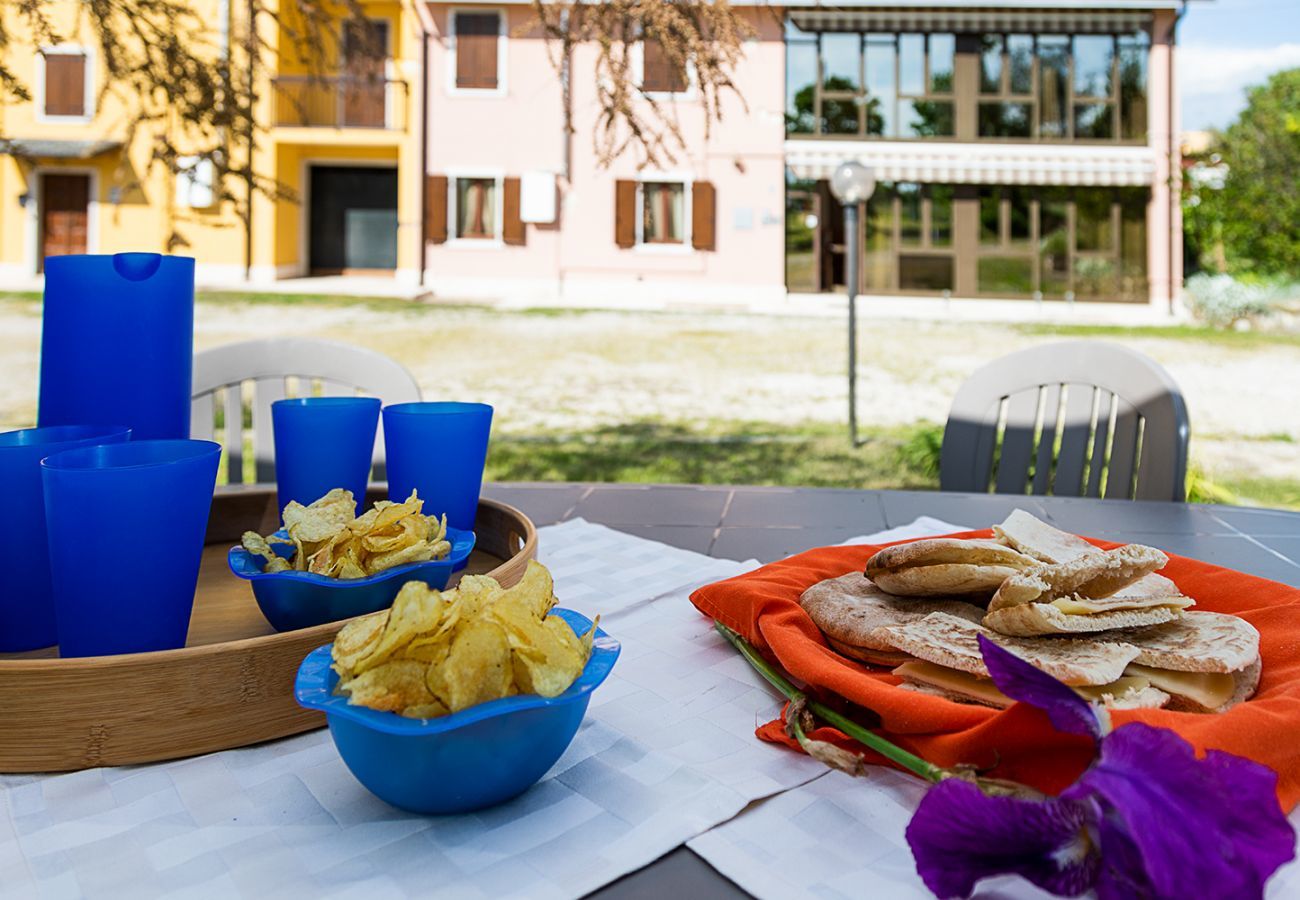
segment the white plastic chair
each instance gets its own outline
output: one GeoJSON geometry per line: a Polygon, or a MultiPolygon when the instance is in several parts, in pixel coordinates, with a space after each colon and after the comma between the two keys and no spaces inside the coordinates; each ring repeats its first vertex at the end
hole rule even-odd
{"type": "MultiPolygon", "coordinates": [[[[420,388],[411,374],[399,363],[383,354],[343,343],[313,339],[283,338],[232,343],[202,351],[194,356],[192,396],[191,437],[214,440],[218,391],[223,391],[224,432],[229,484],[244,483],[243,385],[252,382],[252,439],[257,483],[275,482],[271,404],[278,399],[319,394],[326,396],[368,395],[380,398],[386,405],[421,400],[420,388]]],[[[382,424],[376,436],[374,478],[383,481],[384,448],[382,424]]]]}
{"type": "Polygon", "coordinates": [[[941,490],[951,491],[1074,496],[1176,501],[1185,500],[1189,434],[1188,411],[1179,387],[1159,364],[1142,354],[1119,345],[1100,341],[1070,341],[1040,345],[999,358],[972,374],[956,393],[943,438],[940,472],[941,490]]]}

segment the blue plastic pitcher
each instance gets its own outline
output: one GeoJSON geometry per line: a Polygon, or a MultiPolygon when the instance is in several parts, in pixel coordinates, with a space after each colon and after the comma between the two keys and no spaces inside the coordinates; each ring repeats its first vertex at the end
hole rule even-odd
{"type": "Polygon", "coordinates": [[[114,255],[72,255],[46,258],[38,422],[40,426],[79,424],[127,425],[135,440],[189,438],[193,352],[194,259],[149,253],[123,253],[114,255]]]}

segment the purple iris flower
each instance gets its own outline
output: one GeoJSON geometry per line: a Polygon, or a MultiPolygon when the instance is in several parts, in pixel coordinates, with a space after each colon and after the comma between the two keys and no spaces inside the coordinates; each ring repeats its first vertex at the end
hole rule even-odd
{"type": "Polygon", "coordinates": [[[957,777],[940,782],[926,794],[905,833],[926,886],[941,898],[969,896],[982,878],[1014,873],[1055,894],[1075,896],[1094,888],[1100,898],[1261,897],[1269,875],[1295,855],[1295,835],[1277,803],[1275,773],[1263,765],[1217,750],[1197,759],[1193,747],[1172,731],[1133,722],[1111,731],[1107,712],[981,635],[981,652],[993,682],[1008,696],[1043,709],[1058,730],[1093,737],[1099,752],[1089,769],[1057,798],[984,792],[976,783],[957,777]]]}

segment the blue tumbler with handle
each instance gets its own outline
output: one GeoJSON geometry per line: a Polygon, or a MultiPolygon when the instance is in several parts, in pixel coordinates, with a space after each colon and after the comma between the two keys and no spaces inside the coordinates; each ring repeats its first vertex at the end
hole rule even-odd
{"type": "Polygon", "coordinates": [[[129,439],[130,429],[118,426],[67,425],[25,429],[0,434],[0,497],[4,498],[4,512],[0,517],[0,652],[18,652],[51,646],[57,642],[40,463],[43,458],[67,450],[90,445],[120,443],[129,439]]]}
{"type": "Polygon", "coordinates": [[[150,253],[53,256],[46,259],[38,422],[42,426],[74,424],[123,424],[131,427],[134,439],[189,438],[193,357],[194,259],[150,253]]]}

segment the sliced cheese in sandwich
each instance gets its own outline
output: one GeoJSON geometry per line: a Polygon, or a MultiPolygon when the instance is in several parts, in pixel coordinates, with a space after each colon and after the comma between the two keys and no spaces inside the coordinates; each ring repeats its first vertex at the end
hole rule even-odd
{"type": "Polygon", "coordinates": [[[1131,662],[1126,669],[1126,676],[1144,679],[1151,685],[1175,697],[1184,698],[1206,709],[1217,710],[1231,700],[1237,688],[1236,679],[1230,674],[1177,671],[1146,666],[1131,662]]]}
{"type": "Polygon", "coordinates": [[[934,613],[914,623],[878,629],[876,638],[918,658],[893,670],[910,688],[995,707],[1006,707],[1012,703],[990,680],[979,649],[978,637],[982,634],[1033,665],[1081,691],[1089,691],[1108,705],[1160,706],[1168,698],[1141,678],[1125,678],[1125,669],[1137,655],[1137,650],[1114,643],[1089,640],[1023,640],[995,634],[961,618],[934,613]]]}

